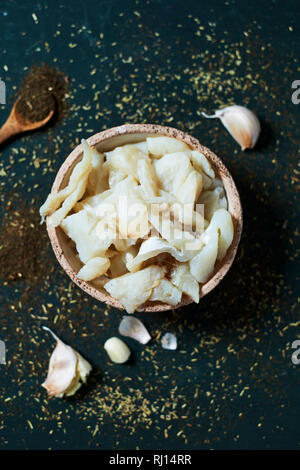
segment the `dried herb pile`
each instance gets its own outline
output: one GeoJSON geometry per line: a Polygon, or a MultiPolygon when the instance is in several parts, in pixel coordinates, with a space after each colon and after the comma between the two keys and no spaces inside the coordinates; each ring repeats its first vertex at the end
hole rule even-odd
{"type": "Polygon", "coordinates": [[[45,255],[45,251],[48,247],[47,235],[44,226],[41,226],[39,213],[36,208],[28,207],[23,204],[18,204],[18,210],[13,210],[12,206],[9,207],[1,224],[0,237],[0,277],[1,281],[15,281],[19,279],[24,279],[31,282],[38,280],[44,268],[44,264],[43,259],[45,255]]]}
{"type": "Polygon", "coordinates": [[[65,115],[66,109],[66,103],[65,99],[67,94],[69,79],[60,71],[55,69],[44,63],[41,65],[35,65],[31,67],[20,88],[18,95],[18,99],[16,107],[16,111],[31,122],[37,122],[43,120],[48,115],[51,110],[56,109],[55,117],[59,119],[65,115]]]}

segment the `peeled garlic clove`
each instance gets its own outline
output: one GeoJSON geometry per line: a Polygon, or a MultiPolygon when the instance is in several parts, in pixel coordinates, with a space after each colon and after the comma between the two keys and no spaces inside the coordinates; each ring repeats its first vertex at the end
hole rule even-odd
{"type": "Polygon", "coordinates": [[[174,334],[170,333],[166,333],[162,338],[161,343],[163,348],[165,349],[172,350],[176,350],[177,348],[177,338],[174,334]]]}
{"type": "Polygon", "coordinates": [[[247,108],[242,106],[233,105],[224,108],[220,110],[216,111],[214,115],[208,115],[202,111],[202,115],[208,118],[219,118],[225,127],[232,136],[240,145],[242,150],[249,148],[253,148],[257,141],[261,130],[261,126],[257,117],[254,113],[247,108]]]}
{"type": "Polygon", "coordinates": [[[138,319],[134,317],[130,316],[123,316],[123,317],[119,326],[119,333],[124,336],[132,338],[142,344],[147,344],[151,340],[151,336],[142,322],[138,319]]]}
{"type": "Polygon", "coordinates": [[[47,391],[49,396],[63,397],[64,395],[69,396],[74,394],[80,387],[82,382],[86,383],[86,379],[91,370],[91,365],[78,353],[73,348],[63,343],[48,327],[43,327],[44,330],[50,332],[51,334],[57,342],[56,346],[51,356],[49,364],[48,374],[46,380],[42,385],[47,391]]]}
{"type": "Polygon", "coordinates": [[[119,338],[115,337],[111,337],[105,342],[104,347],[108,355],[112,362],[120,364],[124,363],[129,359],[131,352],[127,345],[121,340],[119,338]]]}

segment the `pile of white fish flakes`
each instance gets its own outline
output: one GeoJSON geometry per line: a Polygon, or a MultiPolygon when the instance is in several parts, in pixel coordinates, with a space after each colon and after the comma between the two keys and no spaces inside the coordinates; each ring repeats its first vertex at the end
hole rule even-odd
{"type": "Polygon", "coordinates": [[[75,244],[82,266],[77,275],[82,280],[91,282],[97,288],[104,289],[122,304],[128,313],[132,313],[146,301],[167,303],[174,306],[180,303],[183,295],[189,296],[194,302],[199,302],[201,284],[205,283],[213,276],[216,260],[221,260],[232,242],[234,230],[231,216],[227,209],[227,201],[223,185],[205,156],[198,151],[192,150],[183,142],[169,137],[155,136],[138,143],[120,146],[106,153],[100,153],[83,139],[83,158],[73,169],[67,186],[57,193],[50,194],[40,210],[41,217],[48,217],[47,222],[52,227],[60,226],[66,234],[75,244]]]}

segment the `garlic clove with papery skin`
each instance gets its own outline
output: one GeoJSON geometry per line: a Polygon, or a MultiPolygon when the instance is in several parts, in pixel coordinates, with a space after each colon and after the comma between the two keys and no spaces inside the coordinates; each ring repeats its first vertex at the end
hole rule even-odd
{"type": "Polygon", "coordinates": [[[50,332],[53,337],[57,342],[56,346],[53,352],[50,359],[48,373],[46,380],[42,385],[47,391],[49,396],[54,396],[60,398],[64,396],[72,396],[81,386],[86,380],[92,368],[90,364],[75,350],[61,341],[49,328],[43,327],[44,330],[50,332]]]}
{"type": "Polygon", "coordinates": [[[147,344],[151,340],[151,336],[145,326],[140,320],[135,317],[125,315],[122,319],[119,326],[119,333],[124,336],[132,338],[142,344],[147,344]]]}
{"type": "Polygon", "coordinates": [[[202,115],[207,118],[219,118],[225,127],[232,136],[240,145],[242,150],[254,147],[258,139],[261,129],[260,123],[256,115],[252,111],[245,107],[236,105],[232,105],[216,111],[214,115],[208,115],[202,111],[202,115]]]}

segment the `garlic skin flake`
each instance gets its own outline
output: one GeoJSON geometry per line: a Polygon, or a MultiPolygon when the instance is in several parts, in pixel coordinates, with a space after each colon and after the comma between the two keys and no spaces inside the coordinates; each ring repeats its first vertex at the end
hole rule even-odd
{"type": "Polygon", "coordinates": [[[242,150],[254,147],[258,139],[261,129],[260,123],[256,115],[252,111],[245,107],[236,105],[232,105],[216,111],[214,115],[208,115],[202,111],[202,115],[207,118],[219,118],[225,127],[232,136],[240,145],[242,150]]]}
{"type": "Polygon", "coordinates": [[[112,362],[119,364],[125,363],[129,358],[131,354],[131,352],[127,344],[120,339],[116,337],[111,337],[105,342],[104,347],[108,355],[112,362]]]}
{"type": "Polygon", "coordinates": [[[174,334],[167,332],[162,338],[161,343],[163,348],[165,349],[172,350],[176,350],[177,348],[177,338],[174,334]]]}
{"type": "Polygon", "coordinates": [[[64,396],[72,396],[81,387],[82,383],[86,383],[87,377],[91,371],[92,367],[79,353],[69,346],[64,343],[47,327],[43,327],[44,330],[50,332],[53,337],[57,342],[56,346],[53,352],[50,359],[48,373],[46,380],[42,385],[47,391],[49,396],[54,396],[60,398],[64,396]]]}
{"type": "Polygon", "coordinates": [[[123,336],[129,337],[134,339],[142,344],[146,344],[152,339],[148,331],[142,322],[138,319],[134,317],[125,315],[123,317],[119,326],[119,333],[123,336]]]}

